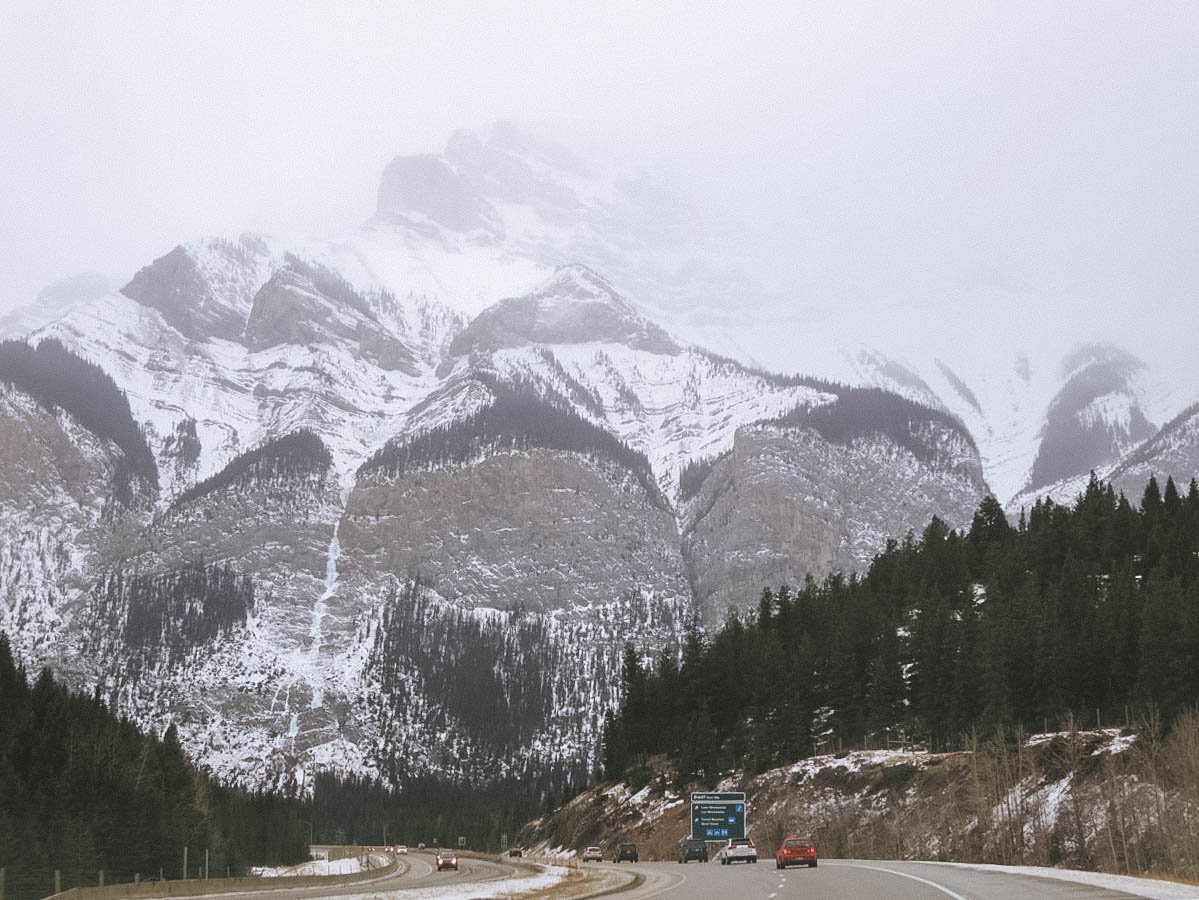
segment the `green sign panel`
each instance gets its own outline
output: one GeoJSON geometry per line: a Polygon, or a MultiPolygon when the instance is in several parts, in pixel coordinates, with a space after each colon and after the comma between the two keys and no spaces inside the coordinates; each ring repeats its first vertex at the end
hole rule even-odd
{"type": "Polygon", "coordinates": [[[725,792],[697,793],[691,794],[691,819],[692,823],[691,838],[698,840],[715,840],[740,839],[746,837],[746,802],[744,792],[725,792]]]}

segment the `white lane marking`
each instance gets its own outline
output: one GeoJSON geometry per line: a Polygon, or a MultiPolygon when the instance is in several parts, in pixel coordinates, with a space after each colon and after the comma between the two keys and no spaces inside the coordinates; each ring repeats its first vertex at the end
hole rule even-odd
{"type": "Polygon", "coordinates": [[[839,865],[875,870],[903,877],[920,882],[932,887],[957,900],[970,900],[959,894],[940,884],[919,876],[877,866],[865,865],[856,863],[840,862],[839,865]]]}
{"type": "Polygon", "coordinates": [[[776,893],[772,893],[768,895],[768,900],[772,900],[778,896],[777,891],[776,893]]]}
{"type": "MultiPolygon", "coordinates": [[[[687,880],[687,876],[680,873],[677,875],[678,881],[672,884],[668,883],[657,889],[653,890],[649,893],[641,896],[648,898],[670,891],[682,886],[687,880]]],[[[667,873],[664,877],[668,878],[677,877],[667,873]]]]}

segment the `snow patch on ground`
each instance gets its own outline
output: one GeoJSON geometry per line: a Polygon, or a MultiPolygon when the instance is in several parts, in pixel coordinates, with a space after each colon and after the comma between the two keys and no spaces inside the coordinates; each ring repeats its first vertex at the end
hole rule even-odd
{"type": "Polygon", "coordinates": [[[288,867],[267,867],[262,869],[260,873],[261,877],[288,877],[311,876],[339,875],[354,874],[364,870],[361,859],[355,857],[336,860],[327,860],[319,859],[288,867]]]}
{"type": "Polygon", "coordinates": [[[488,882],[430,888],[413,888],[367,893],[359,891],[343,895],[329,895],[335,898],[343,897],[348,900],[445,900],[469,896],[473,900],[487,900],[491,898],[514,897],[533,892],[552,889],[561,883],[569,874],[568,868],[556,866],[543,866],[537,874],[488,882]]]}

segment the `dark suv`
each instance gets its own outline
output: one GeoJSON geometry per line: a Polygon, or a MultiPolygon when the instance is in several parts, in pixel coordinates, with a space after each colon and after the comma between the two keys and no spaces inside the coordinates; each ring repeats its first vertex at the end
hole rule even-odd
{"type": "Polygon", "coordinates": [[[684,864],[689,861],[696,860],[705,863],[709,861],[709,856],[707,846],[704,841],[695,839],[688,839],[683,841],[679,853],[679,862],[684,864]]]}
{"type": "Polygon", "coordinates": [[[637,845],[633,843],[623,843],[618,845],[618,849],[613,861],[617,863],[624,861],[638,863],[638,852],[637,845]]]}

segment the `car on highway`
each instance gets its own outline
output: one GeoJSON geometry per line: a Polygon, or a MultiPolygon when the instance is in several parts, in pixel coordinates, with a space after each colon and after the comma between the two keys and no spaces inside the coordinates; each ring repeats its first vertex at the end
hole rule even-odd
{"type": "Polygon", "coordinates": [[[679,863],[684,864],[692,860],[708,863],[709,855],[706,843],[702,840],[694,839],[686,839],[681,844],[679,850],[679,863]]]}
{"type": "Polygon", "coordinates": [[[787,836],[783,841],[776,854],[776,868],[784,869],[792,865],[806,865],[810,867],[815,867],[819,864],[815,842],[810,838],[794,836],[787,836]]]}
{"type": "Polygon", "coordinates": [[[627,861],[637,863],[639,859],[638,849],[636,843],[620,843],[618,847],[617,851],[614,857],[614,862],[619,863],[623,861],[627,861]]]}
{"type": "Polygon", "coordinates": [[[523,857],[523,848],[518,846],[509,847],[508,854],[509,857],[523,857]]]}
{"type": "Polygon", "coordinates": [[[457,853],[449,850],[438,850],[436,857],[436,867],[437,871],[452,869],[456,871],[460,868],[457,853]]]}
{"type": "Polygon", "coordinates": [[[756,847],[749,838],[741,838],[737,839],[729,839],[727,844],[719,851],[718,858],[722,865],[728,865],[732,863],[741,861],[749,863],[756,863],[758,859],[756,847]]]}
{"type": "Polygon", "coordinates": [[[394,847],[394,852],[397,854],[402,854],[406,855],[409,851],[407,845],[398,845],[394,847]]]}
{"type": "Polygon", "coordinates": [[[584,849],[581,856],[582,861],[587,862],[602,862],[603,857],[601,849],[596,846],[591,846],[584,849]]]}

